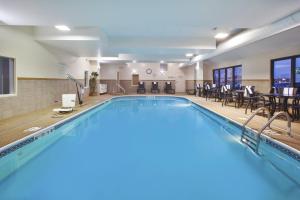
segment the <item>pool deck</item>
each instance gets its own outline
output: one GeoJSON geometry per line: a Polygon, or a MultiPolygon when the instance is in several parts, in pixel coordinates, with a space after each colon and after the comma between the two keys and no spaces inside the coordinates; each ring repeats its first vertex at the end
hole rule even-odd
{"type": "MultiPolygon", "coordinates": [[[[58,116],[53,113],[52,109],[60,106],[58,105],[54,105],[44,109],[37,111],[28,113],[23,115],[17,116],[0,121],[0,147],[4,146],[10,143],[20,139],[35,132],[25,131],[26,130],[33,127],[37,127],[44,128],[60,121],[75,114],[85,110],[99,103],[109,99],[113,96],[111,95],[102,95],[100,96],[95,96],[86,98],[82,106],[77,106],[73,112],[68,114],[60,115],[58,116]]],[[[215,102],[211,100],[206,101],[205,98],[197,97],[189,95],[181,94],[175,95],[185,97],[189,99],[195,103],[200,105],[210,110],[226,117],[237,122],[242,124],[251,114],[250,112],[246,115],[243,108],[238,109],[231,106],[222,107],[221,102],[215,102]]],[[[284,134],[279,135],[271,135],[271,137],[276,139],[297,149],[300,150],[300,122],[292,122],[292,132],[293,138],[288,137],[284,134]]],[[[267,121],[267,118],[256,116],[249,124],[248,126],[253,129],[256,130],[260,129],[267,121]]],[[[282,120],[276,120],[272,123],[272,127],[277,128],[286,128],[286,121],[282,120]]]]}

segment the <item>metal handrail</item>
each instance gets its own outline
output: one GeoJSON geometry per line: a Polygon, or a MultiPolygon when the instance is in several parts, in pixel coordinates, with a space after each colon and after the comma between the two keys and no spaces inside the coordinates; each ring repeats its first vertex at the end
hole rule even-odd
{"type": "Polygon", "coordinates": [[[73,76],[67,73],[66,76],[69,80],[73,81],[76,85],[77,94],[79,103],[81,106],[83,103],[83,99],[84,89],[84,85],[73,77],[73,76]],[[79,85],[79,89],[78,87],[79,85]]]}
{"type": "Polygon", "coordinates": [[[81,88],[84,88],[84,85],[76,79],[71,75],[67,73],[66,75],[68,79],[72,80],[73,81],[78,84],[81,88]]]}
{"type": "Polygon", "coordinates": [[[126,90],[118,83],[116,84],[118,88],[122,90],[123,94],[126,94],[126,90]]]}
{"type": "Polygon", "coordinates": [[[259,131],[258,133],[259,137],[265,129],[270,126],[271,123],[277,118],[282,115],[286,117],[287,121],[287,128],[288,126],[287,130],[286,130],[289,136],[292,137],[291,132],[291,119],[287,112],[282,112],[284,111],[280,112],[273,116],[259,131]]]}
{"type": "Polygon", "coordinates": [[[269,110],[265,107],[260,107],[262,108],[257,109],[248,119],[245,123],[244,121],[243,128],[245,128],[248,123],[256,116],[259,112],[267,110],[268,112],[268,121],[270,118],[270,114],[269,110]]]}
{"type": "Polygon", "coordinates": [[[258,152],[258,149],[260,142],[261,135],[266,128],[269,127],[272,122],[277,118],[282,115],[284,115],[286,117],[287,121],[287,126],[288,126],[287,130],[286,130],[289,136],[292,137],[291,132],[291,119],[288,113],[283,111],[281,112],[280,112],[273,116],[259,131],[257,135],[258,140],[257,141],[256,152],[258,152]]]}
{"type": "MultiPolygon", "coordinates": [[[[291,132],[291,119],[288,113],[283,111],[278,113],[271,118],[269,110],[268,111],[268,121],[258,132],[256,136],[256,143],[257,141],[255,152],[258,152],[258,148],[260,143],[261,135],[266,128],[270,126],[273,121],[280,116],[285,116],[287,120],[287,130],[286,130],[289,136],[292,137],[291,132]]],[[[243,133],[245,132],[246,126],[259,112],[267,110],[267,108],[266,107],[262,107],[258,109],[257,109],[254,114],[251,115],[248,119],[243,125],[243,133]]]]}

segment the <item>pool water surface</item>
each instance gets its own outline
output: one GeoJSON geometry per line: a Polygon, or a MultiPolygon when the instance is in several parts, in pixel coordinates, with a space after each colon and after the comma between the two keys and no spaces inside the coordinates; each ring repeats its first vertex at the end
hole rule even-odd
{"type": "Polygon", "coordinates": [[[203,199],[218,200],[222,199],[265,200],[289,199],[294,200],[300,200],[300,188],[299,184],[286,176],[264,158],[257,155],[239,142],[236,135],[240,134],[240,129],[223,120],[218,121],[204,113],[201,108],[184,99],[168,97],[155,98],[139,97],[137,98],[117,98],[55,129],[52,133],[5,156],[0,159],[0,166],[14,166],[16,170],[7,175],[0,171],[3,178],[0,182],[0,199],[31,199],[41,199],[45,200],[64,199],[147,200],[196,200],[203,199]],[[26,147],[30,153],[30,159],[23,158],[26,147]],[[40,149],[44,147],[38,154],[36,149],[40,149]],[[229,133],[228,126],[233,134],[229,133]]]}

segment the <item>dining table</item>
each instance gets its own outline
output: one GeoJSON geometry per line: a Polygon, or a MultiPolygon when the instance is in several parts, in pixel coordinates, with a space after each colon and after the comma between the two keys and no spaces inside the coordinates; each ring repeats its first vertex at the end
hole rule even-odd
{"type": "Polygon", "coordinates": [[[272,107],[272,109],[271,113],[274,113],[277,108],[277,106],[278,104],[279,105],[278,109],[281,111],[287,112],[289,116],[293,118],[292,114],[288,111],[288,101],[291,99],[300,98],[300,94],[295,94],[291,95],[275,93],[262,93],[261,96],[269,98],[269,101],[275,105],[270,106],[272,107]],[[275,101],[272,101],[271,98],[275,99],[275,101]],[[277,100],[278,98],[278,103],[277,105],[276,98],[277,100]]]}

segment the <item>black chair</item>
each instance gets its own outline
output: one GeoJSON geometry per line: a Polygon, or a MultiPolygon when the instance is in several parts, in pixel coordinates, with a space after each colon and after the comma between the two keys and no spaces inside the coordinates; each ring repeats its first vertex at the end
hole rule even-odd
{"type": "Polygon", "coordinates": [[[145,87],[145,83],[141,81],[138,83],[137,93],[140,94],[145,94],[146,90],[145,87]]]}
{"type": "Polygon", "coordinates": [[[259,100],[260,102],[261,96],[256,92],[255,91],[255,86],[243,86],[244,92],[245,90],[243,97],[243,103],[247,103],[246,104],[245,114],[247,114],[247,111],[250,106],[251,112],[252,112],[254,108],[256,108],[258,104],[259,100]]]}
{"type": "Polygon", "coordinates": [[[239,101],[239,96],[237,92],[233,90],[230,90],[226,92],[224,96],[224,101],[223,99],[222,106],[228,106],[226,105],[232,106],[229,104],[233,103],[235,108],[237,108],[239,101]]]}
{"type": "Polygon", "coordinates": [[[194,88],[194,94],[195,96],[199,96],[200,98],[201,94],[201,87],[200,83],[195,83],[194,88]]]}
{"type": "Polygon", "coordinates": [[[171,82],[165,82],[165,93],[170,94],[175,94],[175,89],[172,88],[172,86],[171,82]]]}
{"type": "Polygon", "coordinates": [[[160,88],[159,90],[158,82],[152,82],[151,93],[160,93],[160,88]]]}
{"type": "Polygon", "coordinates": [[[290,109],[291,107],[292,113],[292,118],[293,122],[295,120],[299,120],[300,118],[300,97],[297,97],[293,99],[292,104],[289,105],[290,109]]]}

